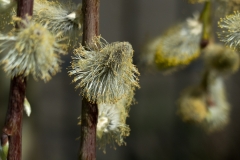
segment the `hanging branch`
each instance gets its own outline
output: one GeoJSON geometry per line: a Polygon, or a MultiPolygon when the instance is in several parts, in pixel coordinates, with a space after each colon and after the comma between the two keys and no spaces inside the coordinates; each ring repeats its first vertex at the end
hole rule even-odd
{"type": "MultiPolygon", "coordinates": [[[[22,127],[23,105],[25,96],[26,86],[26,77],[24,77],[20,75],[15,77],[11,80],[10,92],[9,97],[9,103],[4,127],[3,128],[3,132],[2,137],[7,136],[8,136],[9,144],[9,148],[7,158],[7,160],[21,160],[22,153],[22,127]]],[[[24,19],[27,15],[31,16],[32,15],[33,5],[33,0],[18,0],[17,15],[17,17],[20,17],[24,19]]],[[[16,26],[17,29],[21,26],[16,26]]]]}
{"type": "MultiPolygon", "coordinates": [[[[96,158],[96,130],[98,115],[98,108],[96,103],[93,104],[89,102],[84,98],[83,97],[82,104],[82,113],[81,118],[82,116],[81,131],[81,145],[80,149],[79,160],[95,160],[96,158]]],[[[90,44],[92,40],[95,36],[99,35],[99,0],[83,0],[82,4],[83,22],[83,36],[82,43],[83,45],[90,44]]]]}

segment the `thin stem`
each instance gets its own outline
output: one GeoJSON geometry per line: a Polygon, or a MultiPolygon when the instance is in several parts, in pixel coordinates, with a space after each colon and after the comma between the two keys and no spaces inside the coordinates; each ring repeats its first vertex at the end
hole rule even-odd
{"type": "Polygon", "coordinates": [[[83,97],[82,106],[82,110],[81,137],[81,145],[79,159],[82,160],[95,160],[96,158],[96,128],[97,124],[98,112],[97,104],[92,104],[89,102],[84,98],[83,97]]]}
{"type": "MultiPolygon", "coordinates": [[[[83,97],[82,104],[82,110],[81,137],[81,144],[80,149],[79,160],[95,160],[96,158],[96,130],[98,114],[98,108],[96,103],[93,104],[89,102],[84,98],[83,97]]],[[[83,45],[90,44],[92,40],[95,36],[99,35],[99,0],[83,0],[82,4],[83,22],[83,38],[82,43],[83,45]]]]}
{"type": "MultiPolygon", "coordinates": [[[[22,126],[23,106],[26,89],[26,77],[21,76],[19,76],[14,77],[11,81],[8,109],[6,115],[5,124],[3,128],[3,132],[2,136],[6,135],[8,136],[9,144],[9,148],[8,153],[7,160],[21,160],[22,158],[22,126]]],[[[27,15],[31,16],[33,11],[33,0],[18,0],[17,15],[18,17],[25,18],[26,16],[27,15]]],[[[18,28],[24,26],[15,26],[18,28]]]]}
{"type": "Polygon", "coordinates": [[[200,16],[200,20],[203,24],[203,31],[201,43],[200,45],[203,50],[208,44],[212,35],[211,30],[212,23],[211,22],[211,2],[205,2],[205,5],[202,12],[200,16]]]}

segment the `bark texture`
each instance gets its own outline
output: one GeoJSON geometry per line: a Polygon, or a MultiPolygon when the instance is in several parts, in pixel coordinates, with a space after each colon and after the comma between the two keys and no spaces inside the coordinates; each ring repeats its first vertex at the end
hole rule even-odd
{"type": "MultiPolygon", "coordinates": [[[[81,145],[80,149],[79,160],[95,160],[96,158],[96,130],[98,115],[98,109],[97,104],[93,104],[89,102],[84,98],[83,97],[82,104],[82,112],[81,139],[81,145]]],[[[83,45],[90,44],[92,40],[95,36],[99,35],[99,0],[83,0],[82,4],[83,22],[83,36],[82,43],[83,45]]]]}
{"type": "MultiPolygon", "coordinates": [[[[14,77],[11,81],[10,91],[9,96],[9,101],[8,108],[5,121],[5,124],[3,128],[3,133],[2,137],[7,135],[8,137],[9,145],[9,149],[8,153],[7,160],[21,160],[22,158],[22,123],[23,111],[24,105],[23,107],[24,102],[26,87],[26,77],[21,76],[19,76],[14,77]]],[[[17,17],[19,17],[24,19],[27,15],[31,16],[33,12],[33,0],[18,0],[17,3],[18,3],[17,10],[17,17]]],[[[21,27],[25,27],[23,26],[16,26],[17,28],[21,27]]]]}

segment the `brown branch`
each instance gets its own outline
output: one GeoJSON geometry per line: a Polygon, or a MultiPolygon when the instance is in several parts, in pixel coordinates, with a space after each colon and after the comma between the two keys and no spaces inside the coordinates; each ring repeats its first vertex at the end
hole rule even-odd
{"type": "MultiPolygon", "coordinates": [[[[20,75],[21,76],[14,77],[11,81],[10,92],[9,97],[9,101],[7,113],[5,121],[5,124],[3,128],[3,135],[7,135],[8,136],[9,144],[9,149],[8,153],[7,160],[21,160],[22,158],[22,125],[23,107],[25,95],[26,87],[26,77],[24,77],[20,75]]],[[[33,0],[18,0],[17,15],[18,17],[25,18],[27,14],[28,15],[31,16],[33,11],[33,0]]],[[[17,26],[15,27],[19,27],[21,26],[17,26]]]]}
{"type": "MultiPolygon", "coordinates": [[[[84,98],[83,97],[82,104],[82,110],[81,137],[81,145],[80,149],[79,160],[95,160],[96,158],[96,128],[97,124],[98,112],[97,104],[93,104],[89,102],[84,98]]],[[[83,38],[82,43],[83,45],[88,44],[90,44],[92,40],[95,36],[99,35],[99,0],[83,0],[82,6],[83,20],[83,38]]]]}
{"type": "Polygon", "coordinates": [[[9,98],[9,102],[7,114],[4,127],[3,132],[8,135],[9,143],[9,145],[8,160],[21,160],[22,143],[22,125],[23,105],[25,96],[26,84],[26,79],[20,76],[18,77],[14,77],[11,81],[10,94],[9,98]]]}
{"type": "Polygon", "coordinates": [[[85,45],[86,43],[90,43],[95,36],[99,35],[99,0],[83,0],[82,4],[83,22],[83,39],[82,44],[85,45]]]}

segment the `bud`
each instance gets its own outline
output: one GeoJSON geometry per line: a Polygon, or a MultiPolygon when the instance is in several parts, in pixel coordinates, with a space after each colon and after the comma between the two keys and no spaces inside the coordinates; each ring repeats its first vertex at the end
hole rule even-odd
{"type": "Polygon", "coordinates": [[[1,160],[7,160],[7,158],[9,147],[8,136],[5,134],[3,134],[0,141],[1,142],[0,151],[1,160]]]}
{"type": "Polygon", "coordinates": [[[24,110],[26,113],[28,117],[30,117],[31,111],[31,107],[29,102],[25,96],[24,101],[24,110]]]}

